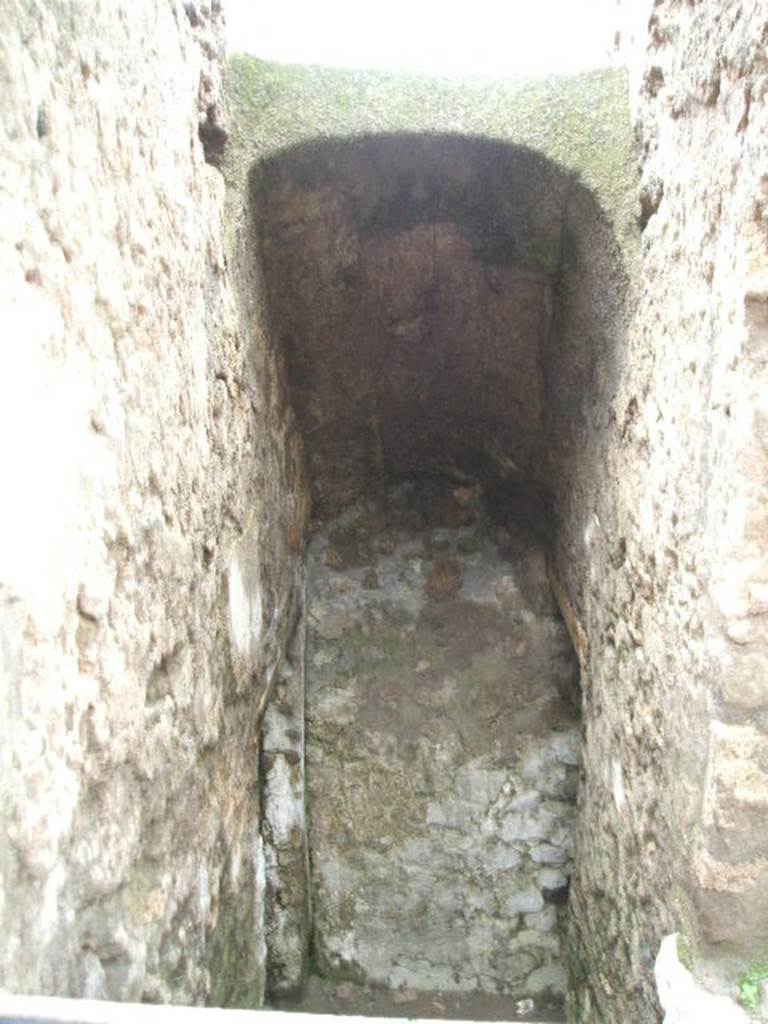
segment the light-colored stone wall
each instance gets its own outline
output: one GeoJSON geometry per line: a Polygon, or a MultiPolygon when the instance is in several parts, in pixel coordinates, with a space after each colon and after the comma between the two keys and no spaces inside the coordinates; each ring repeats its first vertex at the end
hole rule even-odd
{"type": "Polygon", "coordinates": [[[0,987],[20,991],[152,1000],[258,1002],[263,984],[262,865],[256,790],[259,706],[290,626],[295,554],[303,516],[299,455],[258,323],[258,295],[240,299],[222,245],[223,179],[205,160],[198,124],[218,118],[219,4],[12,0],[4,6],[0,51],[0,252],[3,340],[0,356],[2,527],[0,531],[0,931],[0,987]]]}
{"type": "MultiPolygon", "coordinates": [[[[635,106],[642,177],[639,208],[642,259],[629,328],[599,333],[602,355],[586,368],[586,386],[564,402],[566,420],[580,427],[576,443],[559,453],[564,488],[573,496],[559,538],[558,561],[589,643],[585,676],[585,782],[577,843],[572,944],[575,1020],[655,1020],[659,1012],[649,972],[663,935],[676,930],[687,936],[702,971],[720,969],[732,995],[739,972],[766,953],[766,721],[765,578],[766,510],[765,377],[767,237],[765,219],[766,113],[765,8],[760,3],[688,4],[669,1],[650,5],[635,106]]],[[[560,328],[564,345],[587,352],[579,337],[583,304],[605,287],[577,257],[575,287],[560,328]]]]}
{"type": "Polygon", "coordinates": [[[267,996],[279,996],[299,992],[306,981],[310,944],[309,858],[306,823],[305,732],[305,621],[303,613],[297,622],[286,658],[278,674],[270,701],[263,719],[261,752],[262,834],[265,851],[266,883],[265,906],[265,935],[267,947],[267,996]]]}

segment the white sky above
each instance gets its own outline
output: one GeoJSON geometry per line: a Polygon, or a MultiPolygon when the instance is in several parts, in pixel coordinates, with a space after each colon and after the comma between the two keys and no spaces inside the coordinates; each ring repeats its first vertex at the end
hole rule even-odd
{"type": "Polygon", "coordinates": [[[386,68],[447,74],[509,76],[576,71],[609,64],[614,30],[619,19],[616,0],[398,0],[238,0],[225,0],[229,51],[245,51],[263,58],[286,63],[311,63],[345,67],[386,68]]]}

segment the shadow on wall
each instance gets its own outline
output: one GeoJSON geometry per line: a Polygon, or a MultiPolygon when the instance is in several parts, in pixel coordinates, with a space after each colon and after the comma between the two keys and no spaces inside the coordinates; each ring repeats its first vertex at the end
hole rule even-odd
{"type": "MultiPolygon", "coordinates": [[[[473,137],[400,134],[300,144],[254,166],[249,191],[260,233],[255,242],[266,284],[271,337],[284,357],[291,400],[304,437],[315,521],[321,521],[399,478],[439,473],[483,482],[494,500],[554,525],[562,458],[572,457],[559,433],[566,430],[587,442],[592,408],[607,410],[616,381],[615,308],[596,310],[595,295],[575,299],[589,260],[615,280],[619,257],[608,223],[594,199],[571,174],[534,151],[473,137]],[[565,324],[559,307],[565,304],[575,320],[565,324]]],[[[605,308],[621,301],[620,289],[608,287],[598,298],[605,308]]]]}

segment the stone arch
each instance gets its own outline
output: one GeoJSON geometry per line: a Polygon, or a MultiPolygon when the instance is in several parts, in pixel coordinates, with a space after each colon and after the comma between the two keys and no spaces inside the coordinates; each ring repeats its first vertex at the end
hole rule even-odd
{"type": "MultiPolygon", "coordinates": [[[[603,360],[602,374],[612,375],[615,357],[600,337],[574,345],[574,331],[563,324],[563,306],[586,275],[584,239],[604,250],[589,255],[604,267],[620,258],[601,208],[573,173],[527,147],[463,135],[399,133],[297,144],[259,162],[250,176],[250,195],[259,220],[261,264],[265,276],[272,342],[283,352],[291,397],[308,449],[308,467],[315,516],[320,519],[393,477],[440,468],[479,473],[551,509],[554,471],[547,436],[559,427],[548,409],[551,392],[562,402],[577,373],[583,399],[597,361],[603,360]]],[[[580,308],[576,330],[584,330],[585,310],[580,308]]],[[[596,297],[577,297],[582,308],[596,297]]]]}

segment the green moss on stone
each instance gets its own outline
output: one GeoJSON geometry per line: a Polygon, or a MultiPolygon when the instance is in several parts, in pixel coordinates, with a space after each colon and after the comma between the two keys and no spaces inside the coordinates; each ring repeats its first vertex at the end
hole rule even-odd
{"type": "Polygon", "coordinates": [[[235,1007],[243,1009],[259,1009],[263,1003],[265,982],[265,967],[256,950],[256,926],[253,897],[243,898],[242,893],[253,893],[255,883],[250,865],[245,869],[250,878],[241,879],[242,889],[235,890],[229,878],[222,881],[221,900],[216,926],[206,945],[206,964],[210,972],[211,984],[209,1005],[221,1007],[235,1007]]]}
{"type": "Polygon", "coordinates": [[[764,983],[768,982],[768,962],[762,962],[751,965],[738,982],[739,1000],[744,1007],[751,1012],[757,1011],[760,1007],[762,996],[762,991],[764,983]]]}
{"type": "Polygon", "coordinates": [[[689,972],[693,972],[695,959],[694,954],[694,947],[687,935],[680,933],[677,939],[677,956],[679,961],[689,972]]]}
{"type": "Polygon", "coordinates": [[[249,169],[263,158],[309,140],[347,139],[398,132],[460,135],[494,139],[533,150],[572,173],[594,194],[612,225],[624,258],[636,256],[636,175],[632,134],[630,128],[626,74],[623,69],[604,69],[581,74],[533,79],[440,78],[418,75],[275,64],[236,53],[229,59],[226,86],[230,109],[230,139],[222,168],[230,190],[244,197],[249,169]]]}

